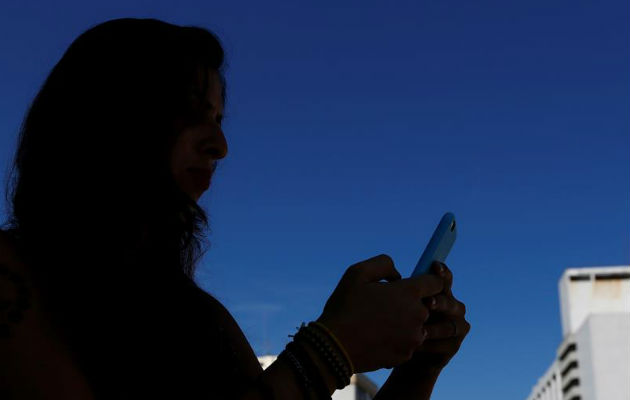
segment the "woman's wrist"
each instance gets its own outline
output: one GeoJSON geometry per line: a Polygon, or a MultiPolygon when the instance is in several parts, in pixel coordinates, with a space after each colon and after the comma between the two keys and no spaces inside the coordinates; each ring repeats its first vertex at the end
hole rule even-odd
{"type": "Polygon", "coordinates": [[[278,356],[292,365],[305,391],[315,394],[318,399],[330,399],[331,394],[337,389],[343,388],[349,384],[354,368],[342,344],[326,326],[317,321],[312,321],[307,325],[303,322],[296,335],[288,335],[295,339],[286,345],[286,349],[278,356]]]}
{"type": "Polygon", "coordinates": [[[330,396],[336,389],[336,380],[335,376],[328,366],[321,354],[308,343],[301,343],[301,345],[304,350],[313,362],[317,368],[325,384],[330,396]]]}
{"type": "Polygon", "coordinates": [[[353,372],[351,364],[345,357],[345,353],[341,345],[335,344],[336,340],[328,331],[325,327],[315,322],[311,322],[307,325],[303,324],[294,337],[298,343],[306,343],[315,351],[326,364],[328,370],[332,372],[336,381],[336,388],[341,389],[349,384],[353,372]]]}
{"type": "Polygon", "coordinates": [[[325,333],[325,335],[333,341],[339,355],[339,363],[342,369],[344,369],[350,378],[354,373],[354,367],[351,359],[346,350],[344,346],[340,341],[325,324],[319,321],[312,321],[308,326],[313,326],[325,333]]]}
{"type": "Polygon", "coordinates": [[[388,378],[377,394],[374,400],[426,400],[430,399],[431,393],[439,375],[440,371],[431,369],[414,370],[410,368],[405,368],[404,364],[393,368],[388,378]]]}

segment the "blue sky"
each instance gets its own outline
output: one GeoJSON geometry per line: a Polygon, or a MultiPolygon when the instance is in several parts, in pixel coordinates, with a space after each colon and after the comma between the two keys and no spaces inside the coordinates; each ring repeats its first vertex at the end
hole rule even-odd
{"type": "MultiPolygon", "coordinates": [[[[199,268],[198,283],[229,307],[257,353],[279,353],[300,322],[315,319],[347,266],[384,252],[392,256],[403,277],[409,274],[443,212],[452,210],[458,218],[459,237],[447,262],[455,274],[454,294],[467,304],[472,330],[459,353],[443,373],[432,398],[523,399],[551,362],[561,338],[557,289],[558,278],[566,267],[629,264],[629,190],[628,1],[397,1],[239,2],[177,1],[40,2],[8,0],[0,5],[0,164],[6,168],[13,154],[17,132],[27,107],[50,70],[74,38],[92,25],[117,17],[153,17],[177,24],[202,26],[215,32],[224,44],[227,57],[228,100],[224,125],[229,145],[228,158],[221,163],[211,189],[200,201],[210,214],[212,246],[199,268]]],[[[388,370],[368,374],[379,385],[385,381],[388,370]]]]}

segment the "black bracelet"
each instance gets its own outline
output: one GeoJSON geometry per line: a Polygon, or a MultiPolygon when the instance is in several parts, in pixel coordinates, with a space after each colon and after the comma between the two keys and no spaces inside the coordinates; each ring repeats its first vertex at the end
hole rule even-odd
{"type": "Polygon", "coordinates": [[[312,377],[312,383],[311,387],[318,399],[327,400],[331,400],[331,396],[328,392],[328,388],[319,370],[304,348],[302,344],[294,341],[288,344],[286,347],[302,361],[309,377],[312,377]]]}
{"type": "Polygon", "coordinates": [[[309,390],[311,386],[311,383],[305,370],[303,365],[293,352],[290,350],[288,344],[284,351],[279,354],[278,359],[282,359],[291,366],[300,383],[300,387],[305,399],[309,399],[309,390]]]}
{"type": "Polygon", "coordinates": [[[350,358],[348,354],[343,346],[336,337],[326,326],[321,323],[317,321],[312,321],[307,325],[313,327],[316,331],[321,333],[329,342],[333,342],[333,344],[336,349],[342,364],[351,377],[354,373],[354,367],[350,358]]]}
{"type": "Polygon", "coordinates": [[[341,389],[348,385],[350,381],[351,374],[345,362],[341,361],[339,353],[333,350],[332,344],[318,331],[311,327],[306,327],[303,325],[295,336],[296,342],[305,342],[315,348],[315,350],[322,354],[327,365],[334,374],[336,383],[336,388],[341,389]]]}
{"type": "Polygon", "coordinates": [[[338,380],[343,385],[340,389],[349,384],[352,373],[349,365],[346,361],[341,349],[339,349],[333,339],[329,337],[328,333],[322,330],[311,322],[305,331],[306,333],[320,343],[323,347],[329,353],[329,357],[333,365],[333,369],[338,373],[338,380]]]}

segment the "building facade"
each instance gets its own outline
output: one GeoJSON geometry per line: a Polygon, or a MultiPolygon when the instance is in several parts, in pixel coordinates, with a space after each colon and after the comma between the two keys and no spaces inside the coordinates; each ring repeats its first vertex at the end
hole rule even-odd
{"type": "Polygon", "coordinates": [[[527,400],[630,400],[630,266],[616,266],[614,267],[574,268],[565,270],[559,282],[560,304],[563,334],[563,339],[556,353],[555,360],[533,388],[527,400]]]}
{"type": "MultiPolygon", "coordinates": [[[[332,400],[372,400],[378,391],[377,385],[364,375],[359,373],[352,375],[350,384],[343,389],[335,391],[332,396],[332,400]]],[[[258,356],[259,363],[264,370],[276,360],[277,356],[273,355],[258,356]]]]}

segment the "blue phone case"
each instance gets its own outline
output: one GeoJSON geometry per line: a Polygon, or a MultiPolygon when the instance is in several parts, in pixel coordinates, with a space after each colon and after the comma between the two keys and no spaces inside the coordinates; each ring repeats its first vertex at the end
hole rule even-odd
{"type": "Polygon", "coordinates": [[[456,238],[456,223],[454,214],[449,212],[444,215],[433,234],[427,246],[421,256],[411,276],[413,277],[422,274],[428,273],[433,262],[434,261],[444,262],[452,247],[456,238]]]}

